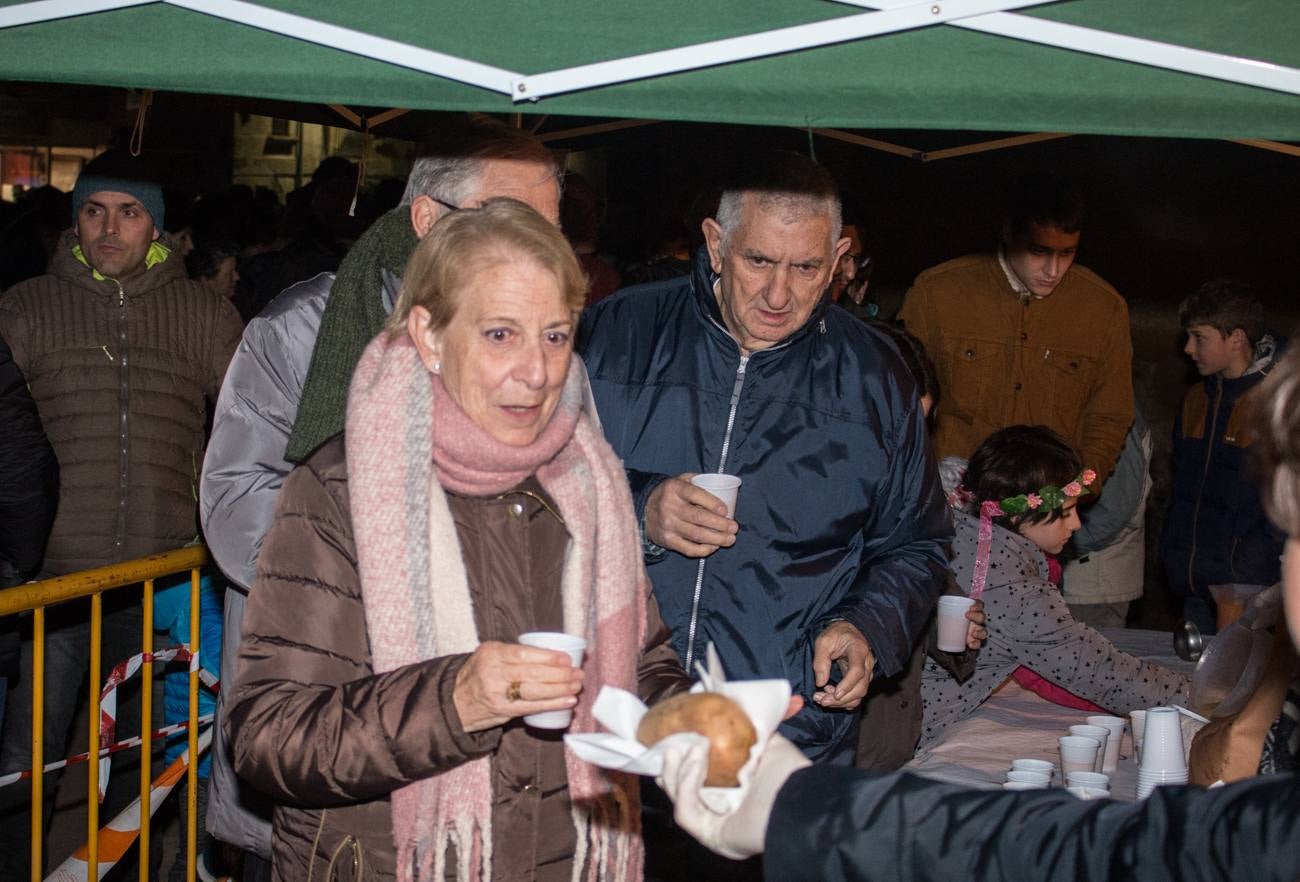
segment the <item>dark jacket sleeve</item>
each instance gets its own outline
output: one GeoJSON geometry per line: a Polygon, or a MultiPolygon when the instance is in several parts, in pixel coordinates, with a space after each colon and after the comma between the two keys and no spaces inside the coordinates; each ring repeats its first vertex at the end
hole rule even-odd
{"type": "Polygon", "coordinates": [[[233,695],[225,722],[238,775],[279,802],[307,807],[326,807],[382,797],[399,787],[493,750],[499,741],[499,729],[469,735],[462,728],[452,700],[455,679],[466,655],[445,656],[378,674],[372,668],[350,519],[345,507],[309,463],[292,471],[282,490],[275,520],[260,555],[257,581],[246,608],[233,695]]]}
{"type": "Polygon", "coordinates": [[[662,618],[653,592],[649,592],[647,598],[647,613],[646,636],[638,667],[638,695],[647,707],[690,688],[693,679],[683,670],[679,656],[671,644],[671,631],[662,618]]]}
{"type": "MultiPolygon", "coordinates": [[[[862,531],[864,539],[861,563],[850,592],[820,622],[818,633],[831,621],[840,618],[855,626],[867,639],[880,672],[891,677],[902,669],[934,608],[948,570],[943,547],[953,536],[949,517],[919,404],[897,407],[898,416],[891,431],[895,455],[870,507],[862,531]]],[[[915,397],[909,388],[904,393],[915,397]]]]}
{"type": "Polygon", "coordinates": [[[635,515],[639,526],[645,562],[652,563],[662,559],[665,549],[657,545],[645,535],[645,524],[646,510],[650,496],[659,485],[671,476],[650,472],[641,471],[628,468],[626,474],[632,496],[635,515]]]}
{"type": "Polygon", "coordinates": [[[978,662],[979,650],[968,649],[962,652],[947,652],[937,648],[937,627],[931,624],[925,639],[925,655],[960,684],[964,682],[974,674],[978,662]]]}
{"type": "Polygon", "coordinates": [[[881,775],[816,765],[793,774],[779,793],[766,831],[765,878],[785,880],[912,882],[971,880],[986,882],[1082,882],[1086,880],[1237,879],[1253,882],[1291,882],[1300,876],[1300,780],[1294,775],[1262,777],[1210,790],[1163,786],[1144,802],[1082,801],[1059,789],[1023,792],[977,790],[903,774],[881,775]]]}
{"type": "Polygon", "coordinates": [[[0,588],[21,583],[35,571],[40,563],[57,506],[58,492],[58,469],[54,452],[44,432],[38,412],[23,375],[4,340],[0,339],[0,502],[0,588]]]}

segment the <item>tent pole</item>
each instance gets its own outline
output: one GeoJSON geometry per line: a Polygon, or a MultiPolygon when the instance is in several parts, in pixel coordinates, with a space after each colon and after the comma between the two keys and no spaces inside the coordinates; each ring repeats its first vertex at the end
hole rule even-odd
{"type": "Polygon", "coordinates": [[[633,119],[635,120],[617,120],[609,122],[544,133],[537,136],[542,143],[610,132],[625,129],[657,124],[662,121],[654,120],[633,119]]]}
{"type": "Polygon", "coordinates": [[[837,129],[823,128],[815,128],[811,131],[816,135],[912,159],[920,158],[922,152],[916,149],[897,145],[884,141],[854,134],[837,129]]]}
{"type": "MultiPolygon", "coordinates": [[[[522,77],[519,73],[319,21],[302,16],[283,12],[240,0],[162,0],[169,5],[380,61],[502,93],[510,93],[512,81],[522,77]]],[[[70,2],[70,0],[42,0],[42,2],[70,2]]]]}
{"type": "Polygon", "coordinates": [[[917,158],[924,162],[930,162],[979,153],[992,151],[1051,140],[1072,137],[1072,133],[1035,133],[981,142],[956,147],[920,153],[917,158]]]}
{"type": "Polygon", "coordinates": [[[1234,143],[1255,147],[1261,149],[1273,151],[1296,157],[1300,157],[1300,146],[1270,140],[1258,139],[1227,139],[1234,143]]]}
{"type": "Polygon", "coordinates": [[[149,4],[158,0],[33,0],[33,2],[15,4],[0,9],[0,29],[120,9],[149,4]]]}
{"type": "MultiPolygon", "coordinates": [[[[955,27],[1191,74],[1300,95],[1300,70],[1282,65],[1202,50],[1026,16],[994,12],[947,22],[955,27]]],[[[850,6],[888,11],[909,6],[912,0],[834,0],[850,6]]]]}
{"type": "Polygon", "coordinates": [[[940,24],[952,20],[1012,8],[1016,9],[1042,5],[1047,0],[929,0],[919,3],[907,0],[906,4],[887,10],[854,15],[601,62],[511,79],[510,95],[517,102],[619,83],[859,40],[864,38],[940,24]]]}

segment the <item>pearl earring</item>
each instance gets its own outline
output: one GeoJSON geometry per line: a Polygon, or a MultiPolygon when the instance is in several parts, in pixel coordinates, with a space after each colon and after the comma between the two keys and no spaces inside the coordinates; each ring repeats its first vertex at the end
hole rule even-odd
{"type": "Polygon", "coordinates": [[[436,360],[433,364],[432,369],[435,374],[440,373],[441,367],[441,362],[436,360]]]}

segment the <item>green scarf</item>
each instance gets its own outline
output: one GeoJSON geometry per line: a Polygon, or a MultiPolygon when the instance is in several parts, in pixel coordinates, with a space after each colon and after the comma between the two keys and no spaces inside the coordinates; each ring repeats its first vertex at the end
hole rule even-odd
{"type": "Polygon", "coordinates": [[[366,346],[382,329],[388,317],[382,304],[382,268],[400,277],[417,243],[407,207],[400,206],[379,218],[359,239],[343,260],[331,289],[318,333],[294,426],[285,453],[288,462],[301,462],[325,441],[344,430],[348,392],[352,374],[366,346]]]}

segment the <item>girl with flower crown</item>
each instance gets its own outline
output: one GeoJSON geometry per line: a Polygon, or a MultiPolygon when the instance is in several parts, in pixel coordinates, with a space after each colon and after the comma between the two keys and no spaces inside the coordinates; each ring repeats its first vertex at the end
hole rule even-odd
{"type": "Polygon", "coordinates": [[[947,726],[969,715],[1021,666],[1091,703],[1116,713],[1187,699],[1188,678],[1123,652],[1096,631],[1072,617],[1058,587],[1060,568],[1054,559],[1080,525],[1077,505],[1097,478],[1062,437],[1045,426],[1012,426],[994,433],[980,445],[967,465],[951,458],[941,467],[953,512],[955,532],[951,565],[959,587],[984,601],[988,639],[978,657],[975,673],[961,684],[928,660],[922,678],[924,713],[921,745],[934,741],[947,726]]]}

